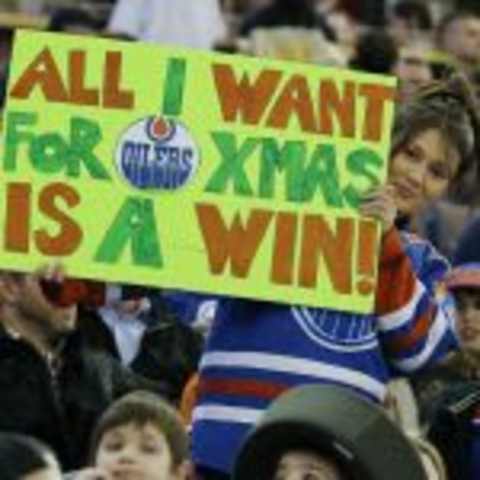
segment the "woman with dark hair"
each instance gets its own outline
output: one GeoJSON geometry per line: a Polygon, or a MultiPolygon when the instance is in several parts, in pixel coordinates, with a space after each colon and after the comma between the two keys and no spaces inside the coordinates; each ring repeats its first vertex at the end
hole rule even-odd
{"type": "Polygon", "coordinates": [[[404,231],[408,224],[423,208],[457,185],[464,173],[471,170],[476,156],[479,131],[474,98],[462,76],[425,89],[409,103],[400,107],[395,121],[387,185],[377,187],[366,194],[359,207],[360,214],[379,220],[382,227],[382,244],[380,253],[375,312],[369,315],[345,312],[342,303],[334,310],[230,298],[220,300],[215,320],[201,361],[198,400],[193,413],[193,455],[195,463],[209,469],[206,478],[213,478],[210,469],[226,473],[231,470],[233,459],[249,429],[273,400],[289,388],[308,383],[332,383],[345,386],[374,402],[383,402],[387,384],[393,373],[410,374],[436,362],[458,346],[454,323],[453,298],[443,293],[442,283],[449,268],[448,262],[427,242],[404,231]]]}
{"type": "Polygon", "coordinates": [[[61,474],[58,463],[51,449],[32,437],[8,433],[0,433],[0,470],[2,480],[61,480],[61,474]]]}

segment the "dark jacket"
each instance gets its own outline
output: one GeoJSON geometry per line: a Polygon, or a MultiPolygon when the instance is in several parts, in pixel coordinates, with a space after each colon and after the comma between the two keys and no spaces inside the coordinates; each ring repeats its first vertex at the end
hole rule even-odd
{"type": "Polygon", "coordinates": [[[64,469],[69,470],[83,466],[86,458],[91,432],[98,418],[113,400],[132,390],[149,387],[110,357],[101,353],[89,351],[84,345],[81,336],[77,333],[66,339],[57,361],[52,365],[26,342],[9,336],[1,327],[0,335],[0,431],[12,431],[34,436],[50,445],[57,454],[64,469]]]}
{"type": "Polygon", "coordinates": [[[480,383],[470,382],[453,386],[445,392],[429,431],[428,438],[438,449],[446,463],[449,480],[469,480],[479,478],[473,474],[472,456],[472,446],[474,441],[478,442],[478,435],[472,427],[472,420],[480,405],[480,383]]]}
{"type": "MultiPolygon", "coordinates": [[[[155,382],[161,382],[169,388],[169,399],[175,403],[179,402],[184,387],[188,380],[197,370],[203,346],[203,337],[181,322],[174,316],[164,311],[159,314],[157,319],[151,322],[144,335],[137,355],[129,366],[135,373],[155,382]]],[[[116,359],[120,357],[112,332],[96,312],[91,311],[82,315],[81,328],[90,347],[97,351],[107,353],[116,359]]]]}

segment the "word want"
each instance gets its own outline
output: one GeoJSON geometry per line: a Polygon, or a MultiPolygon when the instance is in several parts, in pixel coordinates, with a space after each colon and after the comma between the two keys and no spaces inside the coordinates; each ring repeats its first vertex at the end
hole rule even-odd
{"type": "Polygon", "coordinates": [[[345,81],[342,92],[334,80],[328,78],[318,80],[318,84],[312,89],[307,78],[300,74],[289,75],[279,70],[265,68],[253,81],[245,71],[239,80],[230,64],[213,64],[213,75],[224,121],[229,123],[239,121],[248,125],[269,127],[283,130],[287,128],[292,117],[296,117],[303,132],[321,134],[331,136],[334,132],[334,117],[338,121],[342,137],[361,139],[365,141],[380,142],[383,136],[390,133],[384,129],[384,118],[386,106],[393,103],[395,99],[395,89],[383,85],[345,81]],[[363,115],[359,116],[357,110],[361,103],[363,115]],[[312,90],[316,92],[313,97],[312,90]]]}

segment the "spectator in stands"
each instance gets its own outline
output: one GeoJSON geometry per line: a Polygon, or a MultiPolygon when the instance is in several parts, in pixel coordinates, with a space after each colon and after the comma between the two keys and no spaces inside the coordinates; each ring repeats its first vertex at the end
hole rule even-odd
{"type": "Polygon", "coordinates": [[[386,31],[380,30],[368,30],[359,36],[353,57],[350,62],[350,67],[359,70],[367,72],[383,74],[391,74],[398,59],[398,49],[392,37],[386,31]]]}
{"type": "Polygon", "coordinates": [[[186,480],[189,466],[188,459],[188,435],[176,412],[158,397],[148,392],[139,391],[125,396],[111,405],[98,422],[93,435],[91,446],[91,467],[71,476],[72,480],[118,479],[165,480],[186,480]]]}
{"type": "Polygon", "coordinates": [[[2,273],[0,277],[0,387],[1,395],[0,406],[4,414],[0,416],[0,430],[22,433],[39,438],[53,448],[64,468],[76,468],[85,461],[85,450],[92,428],[100,414],[116,398],[134,389],[145,388],[168,394],[168,390],[159,382],[152,383],[136,377],[109,356],[89,350],[83,343],[83,337],[77,329],[77,298],[74,288],[70,298],[55,295],[58,289],[50,285],[68,285],[60,268],[55,266],[39,270],[35,274],[2,273]]]}
{"type": "Polygon", "coordinates": [[[184,387],[189,378],[196,372],[203,345],[203,337],[188,325],[180,321],[167,307],[156,289],[127,285],[106,284],[102,297],[102,305],[87,311],[83,311],[81,329],[90,348],[110,355],[137,374],[157,383],[168,385],[170,399],[175,402],[179,401],[184,387]]]}
{"type": "Polygon", "coordinates": [[[476,262],[480,262],[480,246],[479,242],[480,236],[480,216],[478,215],[466,225],[459,239],[457,247],[454,254],[454,265],[460,265],[476,262]]]}
{"type": "MultiPolygon", "coordinates": [[[[463,264],[456,267],[450,276],[447,285],[453,292],[456,300],[458,334],[462,345],[462,351],[449,361],[442,372],[443,388],[433,399],[433,412],[429,436],[445,458],[450,480],[477,480],[480,476],[480,318],[480,262],[463,264]]],[[[479,251],[476,258],[480,258],[479,251]]],[[[478,238],[476,243],[478,249],[478,238]]]]}
{"type": "Polygon", "coordinates": [[[461,351],[450,357],[438,367],[413,380],[415,385],[425,423],[430,427],[429,437],[441,452],[446,462],[450,480],[471,480],[478,479],[480,474],[480,391],[479,385],[480,375],[480,246],[478,239],[480,222],[476,220],[467,226],[455,253],[456,268],[447,276],[446,286],[454,294],[457,316],[457,331],[461,346],[461,351]]]}
{"type": "Polygon", "coordinates": [[[124,34],[142,41],[206,49],[213,48],[216,41],[223,39],[227,33],[225,24],[218,0],[204,0],[200,1],[182,0],[138,0],[134,2],[130,0],[118,0],[109,23],[108,30],[115,34],[124,34]]]}
{"type": "Polygon", "coordinates": [[[2,480],[61,480],[62,478],[59,466],[54,454],[48,447],[37,440],[33,438],[21,435],[4,433],[0,433],[0,468],[2,480]]]}
{"type": "Polygon", "coordinates": [[[433,73],[428,58],[429,48],[427,43],[420,41],[409,42],[400,48],[397,61],[392,71],[399,80],[398,88],[399,92],[399,100],[404,102],[412,99],[420,89],[429,83],[433,80],[433,73]]]}
{"type": "Polygon", "coordinates": [[[241,26],[239,34],[242,36],[248,36],[254,29],[259,28],[296,27],[304,28],[319,29],[324,35],[327,40],[332,41],[336,39],[334,30],[328,25],[323,16],[317,13],[314,7],[312,0],[274,0],[271,5],[257,11],[247,17],[241,26]]]}
{"type": "Polygon", "coordinates": [[[418,0],[402,0],[395,4],[391,12],[389,23],[389,30],[398,45],[402,46],[409,43],[413,40],[418,40],[418,38],[426,36],[431,33],[434,25],[429,7],[429,5],[418,0]]]}
{"type": "Polygon", "coordinates": [[[193,459],[209,478],[225,478],[248,429],[259,417],[270,401],[289,388],[306,383],[334,383],[344,385],[372,400],[382,402],[392,370],[410,374],[435,362],[458,345],[452,323],[451,296],[436,296],[449,265],[426,241],[398,231],[400,227],[428,203],[440,198],[473,161],[472,155],[477,145],[477,121],[474,99],[460,77],[425,91],[412,102],[399,108],[394,126],[389,178],[390,185],[374,189],[362,201],[359,210],[363,215],[379,219],[384,230],[376,298],[376,315],[366,315],[337,311],[231,298],[220,300],[215,321],[201,363],[197,405],[193,413],[193,459]]]}
{"type": "Polygon", "coordinates": [[[294,480],[298,479],[331,480],[426,480],[426,475],[417,452],[400,430],[386,417],[381,408],[368,402],[344,388],[321,385],[311,385],[293,389],[273,402],[260,419],[259,423],[250,433],[242,447],[236,462],[233,476],[233,480],[294,480]],[[375,446],[382,445],[381,455],[375,446]]]}
{"type": "Polygon", "coordinates": [[[454,11],[443,19],[438,28],[437,35],[437,48],[446,55],[442,58],[438,59],[439,64],[442,60],[448,69],[448,67],[460,70],[471,78],[475,77],[478,67],[480,59],[480,16],[476,13],[472,11],[454,11]]]}

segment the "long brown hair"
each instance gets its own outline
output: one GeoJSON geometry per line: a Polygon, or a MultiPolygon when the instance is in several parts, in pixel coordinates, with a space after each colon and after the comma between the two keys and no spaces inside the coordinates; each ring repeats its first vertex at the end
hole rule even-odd
{"type": "Polygon", "coordinates": [[[455,192],[460,186],[466,175],[475,175],[478,179],[478,160],[480,156],[480,124],[478,104],[472,89],[467,79],[459,74],[455,74],[443,81],[433,82],[419,91],[417,95],[408,102],[399,107],[394,124],[392,142],[392,156],[394,155],[416,136],[423,131],[433,128],[440,130],[448,145],[457,151],[460,157],[460,164],[457,172],[450,185],[450,191],[455,192]]]}

